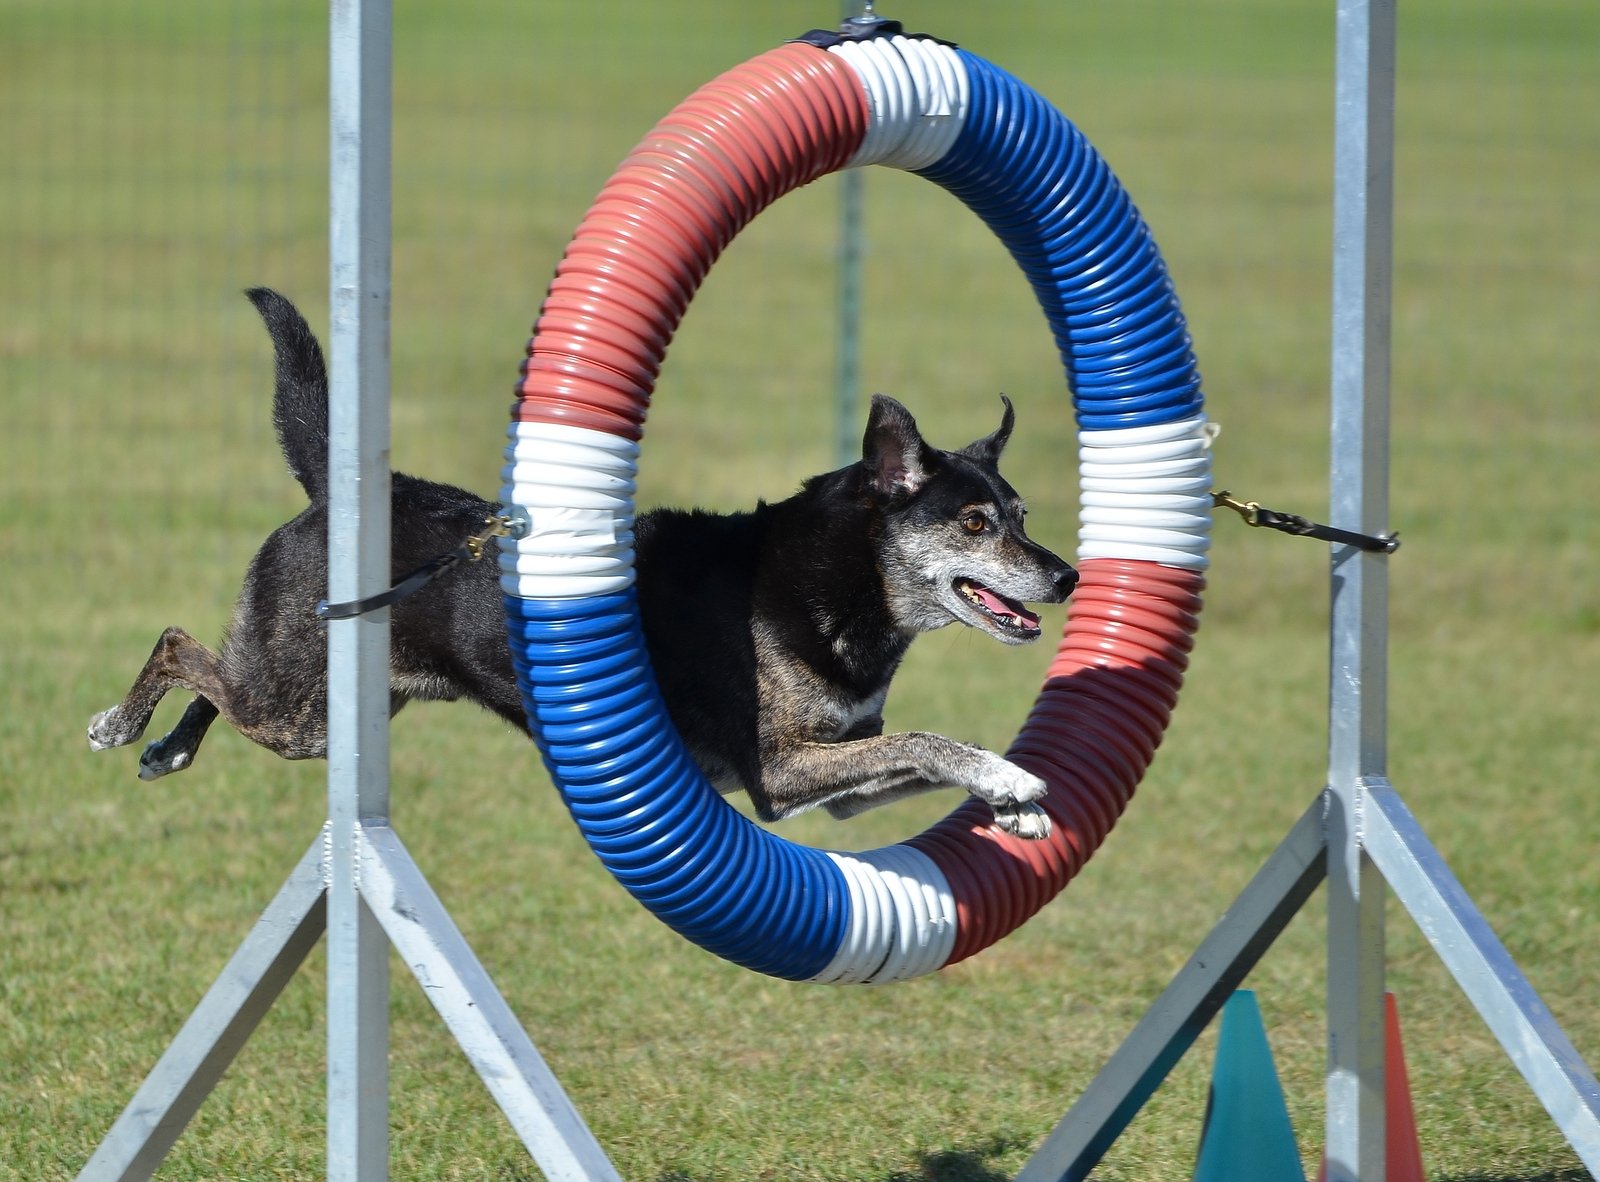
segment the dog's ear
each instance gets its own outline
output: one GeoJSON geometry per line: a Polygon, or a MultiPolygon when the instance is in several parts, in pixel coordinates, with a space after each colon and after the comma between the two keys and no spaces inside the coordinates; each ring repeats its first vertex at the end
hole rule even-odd
{"type": "Polygon", "coordinates": [[[882,394],[875,394],[872,399],[868,422],[863,439],[863,463],[870,487],[885,497],[914,494],[924,485],[938,459],[923,439],[913,417],[907,409],[894,399],[882,394]]]}
{"type": "Polygon", "coordinates": [[[961,449],[961,454],[992,467],[997,466],[999,458],[1011,435],[1015,418],[1013,405],[1007,395],[1001,394],[1000,398],[1004,405],[1003,417],[999,428],[989,436],[974,442],[961,449]]]}

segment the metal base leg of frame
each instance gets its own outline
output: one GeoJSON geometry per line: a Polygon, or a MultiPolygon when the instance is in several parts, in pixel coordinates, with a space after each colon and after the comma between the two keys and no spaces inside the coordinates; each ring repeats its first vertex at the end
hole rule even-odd
{"type": "MultiPolygon", "coordinates": [[[[621,1182],[617,1173],[393,831],[386,826],[362,826],[358,836],[363,898],[422,986],[537,1164],[551,1182],[621,1182]]],[[[79,1182],[136,1182],[150,1177],[326,928],[329,829],[325,826],[79,1174],[79,1182]]]]}
{"type": "Polygon", "coordinates": [[[325,829],[298,864],[145,1080],[78,1177],[81,1182],[106,1182],[149,1178],[326,928],[325,829]]]}
{"type": "Polygon", "coordinates": [[[360,831],[359,852],[362,894],[411,971],[550,1182],[621,1182],[618,1174],[392,829],[385,826],[367,825],[360,831]]]}
{"type": "MultiPolygon", "coordinates": [[[[1306,812],[1018,1175],[1018,1182],[1076,1182],[1087,1176],[1327,874],[1326,793],[1306,812]]],[[[1589,1172],[1600,1178],[1600,1085],[1391,786],[1384,783],[1367,784],[1362,847],[1506,1051],[1589,1172]]]]}
{"type": "Polygon", "coordinates": [[[1393,788],[1386,784],[1369,785],[1363,845],[1393,892],[1423,932],[1459,986],[1496,1037],[1588,1171],[1600,1179],[1600,1084],[1578,1053],[1393,788]]]}
{"type": "Polygon", "coordinates": [[[1296,824],[1081,1096],[1019,1173],[1017,1182],[1074,1182],[1085,1179],[1326,875],[1322,816],[1324,807],[1320,797],[1296,824]]]}

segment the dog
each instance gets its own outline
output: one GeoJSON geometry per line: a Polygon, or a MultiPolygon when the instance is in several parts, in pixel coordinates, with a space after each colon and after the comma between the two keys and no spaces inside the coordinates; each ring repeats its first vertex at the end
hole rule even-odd
{"type": "MultiPolygon", "coordinates": [[[[906,407],[885,395],[873,397],[859,462],[809,479],[790,498],[736,514],[662,508],[640,515],[634,527],[638,601],[648,651],[668,715],[718,792],[746,791],[762,821],[777,821],[819,806],[841,818],[937,787],[956,786],[989,803],[1001,830],[1032,840],[1048,835],[1044,781],[982,747],[927,732],[884,734],[883,707],[892,677],[916,635],[959,622],[1010,645],[1038,639],[1041,622],[1024,602],[1063,602],[1077,583],[1073,567],[1025,534],[1023,501],[997,470],[1016,418],[1009,398],[996,432],[954,452],[929,446],[906,407]]],[[[196,694],[171,732],[144,748],[138,774],[147,781],[188,767],[218,713],[249,739],[288,759],[325,757],[327,744],[326,627],[313,610],[327,589],[328,387],[322,349],[300,312],[278,292],[257,287],[246,293],[266,324],[275,355],[274,422],[287,466],[306,491],[309,507],[269,536],[250,564],[220,651],[214,652],[179,627],[166,628],[124,700],[94,717],[87,730],[91,750],[119,747],[139,741],[163,695],[177,688],[196,694]]],[[[528,721],[511,662],[495,563],[461,563],[391,608],[390,714],[413,700],[470,700],[526,732],[528,721]]],[[[395,472],[392,477],[392,564],[397,577],[455,549],[498,511],[498,506],[458,488],[395,472]]]]}

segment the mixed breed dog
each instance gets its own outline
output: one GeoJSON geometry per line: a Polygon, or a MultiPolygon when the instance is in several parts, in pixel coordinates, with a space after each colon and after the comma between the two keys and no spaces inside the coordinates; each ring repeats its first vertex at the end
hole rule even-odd
{"type": "MultiPolygon", "coordinates": [[[[959,787],[991,805],[998,828],[1025,839],[1048,836],[1044,781],[984,748],[928,732],[884,734],[883,705],[892,677],[916,634],[961,623],[1013,645],[1039,638],[1040,621],[1024,602],[1064,602],[1077,582],[1072,566],[1025,534],[1023,501],[997,468],[1015,419],[1008,399],[997,431],[956,451],[933,448],[902,404],[879,394],[872,401],[859,463],[809,478],[789,499],[733,514],[663,508],[641,515],[635,525],[637,588],[646,646],[669,716],[710,782],[722,793],[744,790],[761,819],[774,822],[820,805],[839,818],[942,786],[959,787]]],[[[188,767],[218,713],[249,739],[289,759],[323,757],[327,746],[326,626],[314,611],[327,592],[328,385],[321,347],[297,308],[273,290],[250,290],[275,351],[274,424],[288,467],[307,492],[309,507],[270,535],[251,562],[219,653],[177,627],[166,628],[124,700],[92,718],[87,739],[95,751],[138,741],[163,695],[176,688],[196,694],[171,732],[144,748],[139,775],[148,780],[188,767]]],[[[496,564],[463,564],[391,608],[390,712],[413,700],[471,700],[526,731],[528,723],[511,664],[496,564]]],[[[399,574],[454,550],[498,508],[460,488],[397,473],[392,476],[392,564],[399,574]]]]}

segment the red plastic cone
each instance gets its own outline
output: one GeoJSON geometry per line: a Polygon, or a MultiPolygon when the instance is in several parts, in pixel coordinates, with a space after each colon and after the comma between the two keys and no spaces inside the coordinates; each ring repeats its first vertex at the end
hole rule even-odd
{"type": "MultiPolygon", "coordinates": [[[[1426,1182],[1415,1121],[1408,1076],[1402,1048],[1396,1000],[1393,993],[1384,993],[1385,1048],[1385,1182],[1426,1182]]],[[[1328,1176],[1325,1152],[1316,1182],[1325,1182],[1328,1176]]]]}

